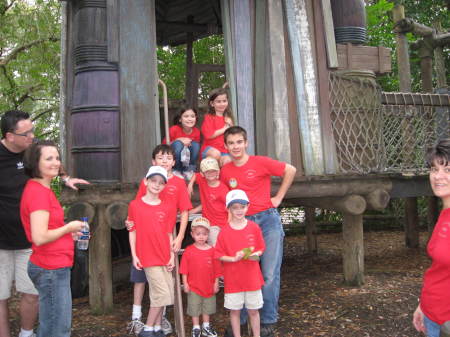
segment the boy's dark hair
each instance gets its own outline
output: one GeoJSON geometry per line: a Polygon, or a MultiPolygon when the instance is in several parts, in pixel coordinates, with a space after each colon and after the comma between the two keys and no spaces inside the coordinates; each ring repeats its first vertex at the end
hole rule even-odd
{"type": "Polygon", "coordinates": [[[175,160],[175,154],[171,146],[167,144],[158,144],[154,149],[152,153],[152,159],[155,159],[156,157],[159,153],[164,154],[169,154],[173,156],[175,160]]]}
{"type": "Polygon", "coordinates": [[[189,110],[192,110],[194,113],[196,117],[197,120],[198,118],[198,113],[196,109],[192,107],[184,107],[186,108],[182,108],[174,118],[173,121],[173,125],[181,125],[181,121],[180,120],[183,113],[189,110]]]}
{"type": "Polygon", "coordinates": [[[242,134],[243,137],[246,142],[247,140],[247,133],[245,129],[243,127],[239,126],[233,126],[229,128],[224,132],[224,141],[226,145],[227,138],[229,135],[242,134]]]}
{"type": "MultiPolygon", "coordinates": [[[[39,163],[41,156],[41,151],[43,147],[48,146],[54,147],[60,152],[58,148],[54,141],[48,140],[39,140],[31,144],[27,149],[24,154],[23,160],[25,173],[32,178],[42,178],[41,173],[39,169],[39,163]]],[[[60,167],[60,174],[62,172],[60,167]]]]}
{"type": "Polygon", "coordinates": [[[17,129],[17,125],[19,121],[29,119],[30,115],[26,112],[19,110],[10,110],[5,112],[2,116],[1,121],[1,125],[2,139],[6,137],[6,133],[9,132],[13,132],[17,129]]]}
{"type": "Polygon", "coordinates": [[[450,161],[450,138],[446,138],[441,140],[436,144],[428,149],[426,155],[426,161],[427,167],[432,167],[436,161],[440,165],[448,165],[450,161]]]}

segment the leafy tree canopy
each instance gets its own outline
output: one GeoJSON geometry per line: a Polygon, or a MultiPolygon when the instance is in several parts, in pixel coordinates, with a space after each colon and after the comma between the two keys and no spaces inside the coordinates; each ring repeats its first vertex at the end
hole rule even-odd
{"type": "Polygon", "coordinates": [[[59,104],[59,72],[60,56],[59,52],[60,22],[60,4],[58,0],[37,0],[33,1],[15,0],[0,0],[0,111],[5,111],[11,109],[20,109],[31,113],[35,123],[38,135],[48,138],[57,138],[57,131],[59,104]]]}

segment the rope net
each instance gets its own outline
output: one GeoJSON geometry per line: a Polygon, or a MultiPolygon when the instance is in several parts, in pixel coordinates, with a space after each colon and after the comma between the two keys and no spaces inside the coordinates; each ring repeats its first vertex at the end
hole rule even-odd
{"type": "Polygon", "coordinates": [[[384,105],[381,99],[381,89],[374,80],[356,78],[330,73],[330,96],[332,129],[336,148],[338,166],[341,173],[363,174],[370,173],[387,173],[404,172],[419,173],[425,171],[424,158],[427,147],[431,145],[439,138],[449,137],[449,107],[436,107],[417,104],[411,105],[406,104],[384,105]]]}

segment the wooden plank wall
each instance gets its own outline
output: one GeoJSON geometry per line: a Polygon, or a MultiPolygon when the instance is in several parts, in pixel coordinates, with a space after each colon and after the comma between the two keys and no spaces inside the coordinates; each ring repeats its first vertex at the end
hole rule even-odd
{"type": "Polygon", "coordinates": [[[314,61],[312,49],[313,47],[308,25],[307,16],[306,4],[304,0],[285,0],[287,28],[289,35],[293,64],[293,74],[295,85],[300,133],[305,174],[310,175],[322,175],[324,172],[324,161],[321,131],[321,124],[319,112],[317,86],[314,65],[314,61]]]}
{"type": "Polygon", "coordinates": [[[143,177],[151,161],[151,151],[160,141],[160,125],[157,83],[158,77],[156,65],[156,41],[155,0],[134,0],[132,1],[120,2],[120,13],[119,17],[120,31],[120,68],[121,106],[122,182],[137,182],[143,177]]]}
{"type": "Polygon", "coordinates": [[[231,15],[233,18],[233,35],[234,47],[236,86],[237,108],[237,118],[238,124],[246,129],[249,143],[248,151],[251,155],[255,153],[254,111],[253,100],[253,55],[252,51],[253,43],[253,38],[251,22],[250,0],[235,0],[230,2],[231,15]]]}
{"type": "Polygon", "coordinates": [[[290,139],[286,133],[289,129],[289,116],[287,100],[286,66],[285,57],[284,22],[282,0],[268,0],[268,7],[269,39],[270,43],[268,57],[271,67],[271,72],[273,84],[272,86],[273,108],[273,127],[272,132],[275,145],[275,155],[278,160],[289,162],[291,161],[291,148],[290,139]]]}
{"type": "Polygon", "coordinates": [[[230,9],[230,0],[221,0],[221,4],[222,28],[224,36],[225,64],[226,62],[226,76],[230,93],[229,102],[231,102],[231,107],[236,117],[237,108],[236,87],[235,71],[234,52],[233,44],[232,23],[230,9]]]}

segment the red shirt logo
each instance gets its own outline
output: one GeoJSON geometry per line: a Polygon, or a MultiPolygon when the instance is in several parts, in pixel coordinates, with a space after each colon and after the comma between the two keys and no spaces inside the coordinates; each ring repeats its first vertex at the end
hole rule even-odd
{"type": "Polygon", "coordinates": [[[170,195],[175,195],[177,191],[177,187],[173,185],[169,185],[171,186],[167,186],[166,189],[167,192],[166,193],[170,195]]]}
{"type": "Polygon", "coordinates": [[[236,179],[234,178],[230,178],[229,181],[229,186],[233,189],[237,187],[238,183],[236,179]]]}
{"type": "Polygon", "coordinates": [[[245,172],[245,173],[248,179],[253,179],[255,178],[257,173],[256,170],[250,169],[245,172]]]}

